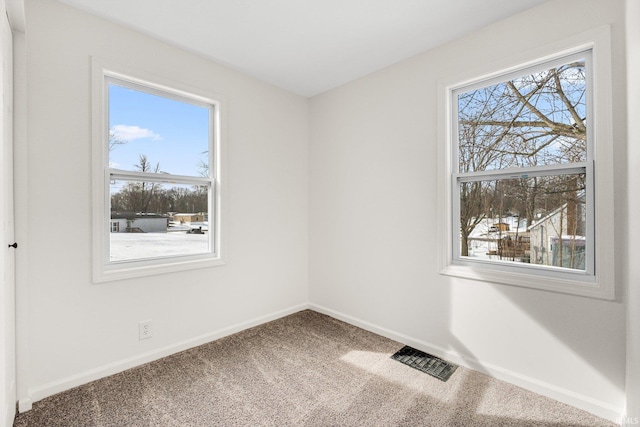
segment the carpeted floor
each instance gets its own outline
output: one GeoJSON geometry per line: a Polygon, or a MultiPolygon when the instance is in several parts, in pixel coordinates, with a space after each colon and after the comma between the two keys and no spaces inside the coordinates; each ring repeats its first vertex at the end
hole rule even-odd
{"type": "Polygon", "coordinates": [[[461,367],[453,375],[446,383],[391,359],[391,355],[401,348],[401,344],[312,311],[304,311],[125,372],[70,390],[35,403],[31,411],[18,415],[15,427],[134,426],[462,426],[559,426],[611,426],[615,424],[569,406],[461,367]]]}

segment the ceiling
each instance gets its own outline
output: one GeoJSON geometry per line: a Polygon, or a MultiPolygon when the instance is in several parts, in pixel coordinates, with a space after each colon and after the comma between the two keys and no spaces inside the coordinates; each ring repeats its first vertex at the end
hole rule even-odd
{"type": "Polygon", "coordinates": [[[318,94],[452,40],[484,26],[549,0],[268,0],[60,0],[63,3],[116,22],[205,57],[297,94],[308,97],[318,94]]]}

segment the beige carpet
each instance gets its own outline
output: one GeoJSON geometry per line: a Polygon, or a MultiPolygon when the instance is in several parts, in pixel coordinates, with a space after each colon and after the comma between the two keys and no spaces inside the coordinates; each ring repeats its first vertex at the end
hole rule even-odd
{"type": "Polygon", "coordinates": [[[426,426],[614,426],[614,424],[574,408],[464,368],[459,368],[446,383],[391,359],[391,355],[401,348],[401,344],[312,311],[304,311],[234,335],[36,402],[31,411],[18,415],[14,426],[66,426],[426,426]]]}

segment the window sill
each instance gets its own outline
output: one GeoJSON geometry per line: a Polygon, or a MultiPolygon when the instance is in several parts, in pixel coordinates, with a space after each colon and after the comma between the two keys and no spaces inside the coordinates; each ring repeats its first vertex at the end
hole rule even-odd
{"type": "Polygon", "coordinates": [[[599,282],[597,277],[590,276],[577,273],[565,273],[560,277],[552,271],[545,271],[543,275],[539,272],[523,272],[524,268],[520,268],[508,266],[499,266],[495,268],[470,262],[462,264],[450,264],[441,269],[440,274],[450,276],[505,285],[523,287],[566,294],[609,300],[615,299],[613,285],[605,285],[599,282]]]}
{"type": "Polygon", "coordinates": [[[187,257],[182,258],[149,260],[145,261],[136,261],[105,265],[98,265],[94,272],[93,279],[93,283],[102,283],[170,273],[220,266],[226,264],[223,258],[215,257],[199,258],[187,257]]]}

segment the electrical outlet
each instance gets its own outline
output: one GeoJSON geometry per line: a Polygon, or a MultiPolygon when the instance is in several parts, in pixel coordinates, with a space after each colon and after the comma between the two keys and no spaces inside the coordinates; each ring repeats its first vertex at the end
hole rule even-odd
{"type": "Polygon", "coordinates": [[[140,321],[139,324],[139,340],[142,340],[150,338],[153,336],[152,324],[151,320],[147,320],[145,321],[140,321]]]}

